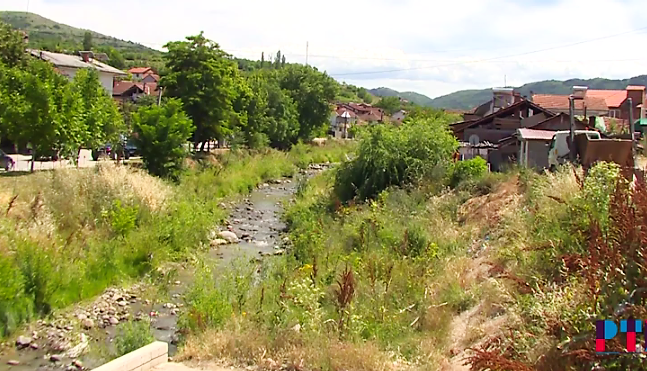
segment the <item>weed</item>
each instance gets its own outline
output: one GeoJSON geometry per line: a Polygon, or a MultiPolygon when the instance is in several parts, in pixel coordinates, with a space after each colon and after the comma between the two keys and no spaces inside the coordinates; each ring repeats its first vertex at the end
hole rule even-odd
{"type": "Polygon", "coordinates": [[[115,343],[116,357],[120,357],[134,351],[155,341],[152,330],[149,323],[145,321],[131,321],[122,323],[117,326],[117,335],[115,338],[115,343]]]}

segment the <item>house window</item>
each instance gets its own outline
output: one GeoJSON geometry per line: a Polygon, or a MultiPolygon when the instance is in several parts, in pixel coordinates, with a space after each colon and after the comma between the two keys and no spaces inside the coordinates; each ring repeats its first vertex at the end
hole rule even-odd
{"type": "Polygon", "coordinates": [[[609,111],[609,117],[614,118],[619,118],[621,114],[619,109],[612,109],[610,110],[609,111]]]}

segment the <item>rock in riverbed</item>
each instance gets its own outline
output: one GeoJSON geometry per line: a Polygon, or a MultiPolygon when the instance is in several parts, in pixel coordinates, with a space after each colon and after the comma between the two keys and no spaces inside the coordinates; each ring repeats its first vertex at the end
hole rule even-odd
{"type": "Polygon", "coordinates": [[[17,340],[16,341],[16,346],[21,349],[24,348],[28,347],[31,343],[33,339],[25,336],[19,336],[17,340]]]}
{"type": "Polygon", "coordinates": [[[218,239],[213,239],[210,243],[211,246],[214,247],[228,244],[228,241],[223,239],[217,238],[218,239]]]}
{"type": "Polygon", "coordinates": [[[239,242],[239,240],[237,236],[234,232],[228,231],[223,231],[219,233],[218,232],[218,237],[219,237],[224,240],[225,240],[229,243],[235,243],[239,242]]]}

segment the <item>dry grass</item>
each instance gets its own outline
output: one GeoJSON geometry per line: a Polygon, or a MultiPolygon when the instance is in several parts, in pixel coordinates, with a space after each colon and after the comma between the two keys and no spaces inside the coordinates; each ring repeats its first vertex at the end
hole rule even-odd
{"type": "Polygon", "coordinates": [[[190,336],[175,358],[176,361],[192,361],[203,362],[212,360],[240,366],[256,365],[262,370],[277,370],[281,369],[302,370],[312,370],[316,369],[358,371],[387,371],[401,369],[405,364],[379,350],[377,346],[369,342],[356,344],[346,342],[342,343],[336,340],[310,339],[299,333],[294,331],[277,335],[273,341],[265,334],[259,332],[246,324],[239,323],[240,327],[221,331],[211,330],[201,334],[190,336]]]}

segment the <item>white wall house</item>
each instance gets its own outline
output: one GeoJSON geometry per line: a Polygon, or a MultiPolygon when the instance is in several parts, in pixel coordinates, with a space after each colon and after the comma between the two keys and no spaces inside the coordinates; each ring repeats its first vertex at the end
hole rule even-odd
{"type": "Polygon", "coordinates": [[[114,78],[118,76],[127,76],[125,72],[94,59],[91,54],[86,54],[79,56],[63,54],[37,50],[28,50],[32,55],[43,60],[51,63],[64,75],[73,80],[78,70],[85,68],[92,68],[97,70],[101,84],[112,97],[113,90],[114,78]]]}
{"type": "Polygon", "coordinates": [[[401,110],[395,113],[391,116],[391,120],[395,122],[400,122],[404,120],[407,114],[407,112],[403,110],[401,110]]]}

